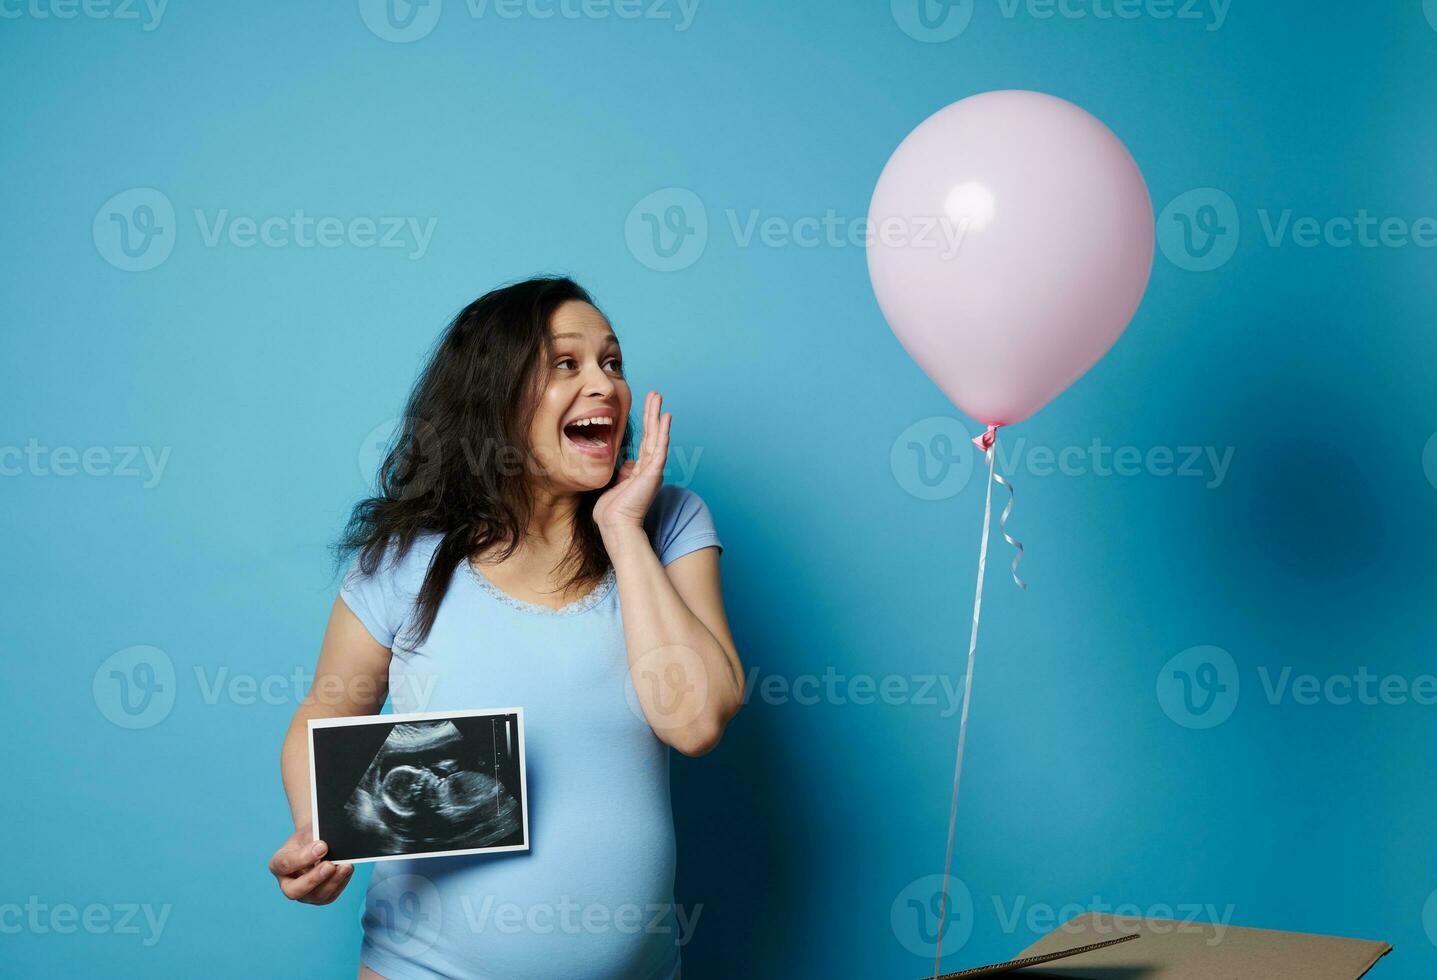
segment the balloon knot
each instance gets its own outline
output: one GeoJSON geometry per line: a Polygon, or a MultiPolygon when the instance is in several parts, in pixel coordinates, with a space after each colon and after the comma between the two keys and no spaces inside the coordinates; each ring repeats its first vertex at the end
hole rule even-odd
{"type": "Polygon", "coordinates": [[[973,444],[983,452],[985,453],[991,450],[996,440],[996,435],[999,425],[989,425],[986,432],[972,439],[973,444]]]}

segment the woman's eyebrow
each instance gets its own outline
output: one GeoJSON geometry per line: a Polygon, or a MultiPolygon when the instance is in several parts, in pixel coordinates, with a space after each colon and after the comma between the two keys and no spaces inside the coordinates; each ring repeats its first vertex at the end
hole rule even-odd
{"type": "MultiPolygon", "coordinates": [[[[572,332],[561,333],[553,334],[551,338],[557,340],[562,339],[582,339],[587,335],[580,333],[572,332]]],[[[611,333],[605,335],[602,339],[603,342],[612,342],[617,344],[617,339],[615,335],[611,333]]]]}

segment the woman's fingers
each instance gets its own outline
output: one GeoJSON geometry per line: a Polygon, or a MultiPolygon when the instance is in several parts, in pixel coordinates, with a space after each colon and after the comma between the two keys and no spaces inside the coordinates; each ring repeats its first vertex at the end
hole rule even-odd
{"type": "Polygon", "coordinates": [[[277,877],[288,877],[293,876],[314,865],[327,852],[327,845],[322,841],[307,842],[298,839],[298,832],[272,856],[269,867],[271,872],[277,877]]]}
{"type": "Polygon", "coordinates": [[[353,875],[353,865],[321,861],[328,848],[324,841],[310,841],[311,828],[307,825],[298,829],[272,857],[268,868],[276,878],[282,892],[288,899],[318,905],[328,904],[337,898],[353,875]]]}
{"type": "Polygon", "coordinates": [[[666,464],[669,444],[669,433],[672,417],[671,412],[655,417],[653,425],[654,436],[649,445],[649,455],[644,461],[644,468],[646,473],[660,477],[663,469],[666,464]]]}
{"type": "Polygon", "coordinates": [[[662,416],[660,423],[658,444],[655,450],[655,455],[658,461],[658,465],[660,472],[666,463],[669,446],[670,433],[672,421],[672,413],[667,413],[662,416]]]}
{"type": "Polygon", "coordinates": [[[306,903],[317,905],[328,905],[337,899],[352,878],[354,868],[353,864],[337,864],[334,871],[308,895],[301,900],[306,903]]]}
{"type": "Polygon", "coordinates": [[[322,884],[330,880],[337,870],[337,866],[331,862],[323,862],[300,875],[280,879],[280,886],[283,893],[292,900],[305,900],[322,884]]]}
{"type": "Polygon", "coordinates": [[[650,433],[648,421],[650,408],[653,392],[649,392],[645,397],[643,412],[642,416],[643,420],[640,441],[636,454],[636,459],[642,459],[647,448],[650,438],[650,433]]]}
{"type": "Polygon", "coordinates": [[[650,391],[646,397],[645,405],[643,445],[645,449],[651,452],[656,428],[658,406],[661,402],[661,397],[656,391],[650,391]]]}

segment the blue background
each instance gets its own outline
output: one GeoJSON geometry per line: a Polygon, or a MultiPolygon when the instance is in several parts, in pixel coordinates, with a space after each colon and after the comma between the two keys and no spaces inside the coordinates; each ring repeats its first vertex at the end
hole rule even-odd
{"type": "Polygon", "coordinates": [[[327,910],[283,902],[263,865],[290,829],[276,766],[280,740],[314,657],[336,584],[327,550],[363,483],[375,431],[398,412],[424,351],[457,308],[500,281],[541,271],[572,272],[591,288],[620,331],[635,388],[660,387],[675,413],[674,438],[719,523],[733,630],[756,678],[843,677],[815,705],[757,690],[713,756],[674,762],[681,904],[703,904],[686,977],[918,977],[931,968],[906,904],[941,867],[957,719],[936,703],[853,704],[852,678],[962,679],[983,483],[955,476],[939,500],[921,500],[904,430],[928,417],[958,417],[885,329],[868,284],[862,247],[740,244],[729,219],[861,218],[886,157],[912,127],[944,104],[985,89],[1030,87],[1077,101],[1123,138],[1147,176],[1156,212],[1189,190],[1233,201],[1232,259],[1207,272],[1189,269],[1167,228],[1144,305],[1111,354],[1042,413],[1001,436],[1004,447],[1233,447],[1226,479],[1013,466],[1018,502],[1009,528],[1028,545],[1025,594],[1006,579],[1007,547],[994,538],[954,868],[975,903],[948,943],[945,967],[1002,959],[1036,939],[1026,912],[1067,905],[1231,906],[1231,923],[1389,940],[1398,948],[1373,977],[1437,975],[1436,706],[1270,702],[1263,676],[1430,675],[1437,629],[1430,547],[1437,528],[1437,337],[1431,248],[1271,245],[1262,217],[1437,216],[1437,36],[1421,3],[1234,2],[1225,20],[1038,16],[978,0],[964,32],[926,41],[905,3],[703,1],[687,30],[661,18],[477,16],[450,0],[426,37],[394,44],[368,28],[357,4],[206,4],[173,0],[160,21],[39,17],[32,5],[0,23],[5,321],[0,337],[0,445],[171,451],[161,478],[57,473],[57,466],[2,455],[6,755],[0,902],[171,906],[161,937],[5,928],[0,973],[77,973],[353,976],[360,886],[327,910]],[[388,248],[206,245],[193,213],[214,219],[228,215],[437,218],[426,255],[388,248]],[[693,192],[709,225],[701,256],[669,273],[625,231],[637,203],[669,187],[693,192]],[[129,188],[155,188],[175,209],[173,252],[147,272],[117,269],[106,202],[129,188]],[[1163,665],[1196,645],[1222,648],[1230,719],[1189,728],[1163,665]],[[128,730],[106,659],[143,644],[176,670],[156,723],[128,730]],[[239,675],[270,686],[259,699],[212,689],[239,675]]]}

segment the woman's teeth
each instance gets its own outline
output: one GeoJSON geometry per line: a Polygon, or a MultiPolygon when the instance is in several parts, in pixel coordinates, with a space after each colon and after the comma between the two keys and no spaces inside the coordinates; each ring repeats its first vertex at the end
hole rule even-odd
{"type": "Polygon", "coordinates": [[[565,433],[576,443],[594,448],[600,448],[606,446],[612,431],[613,419],[608,417],[596,417],[577,420],[565,426],[565,433]]]}

